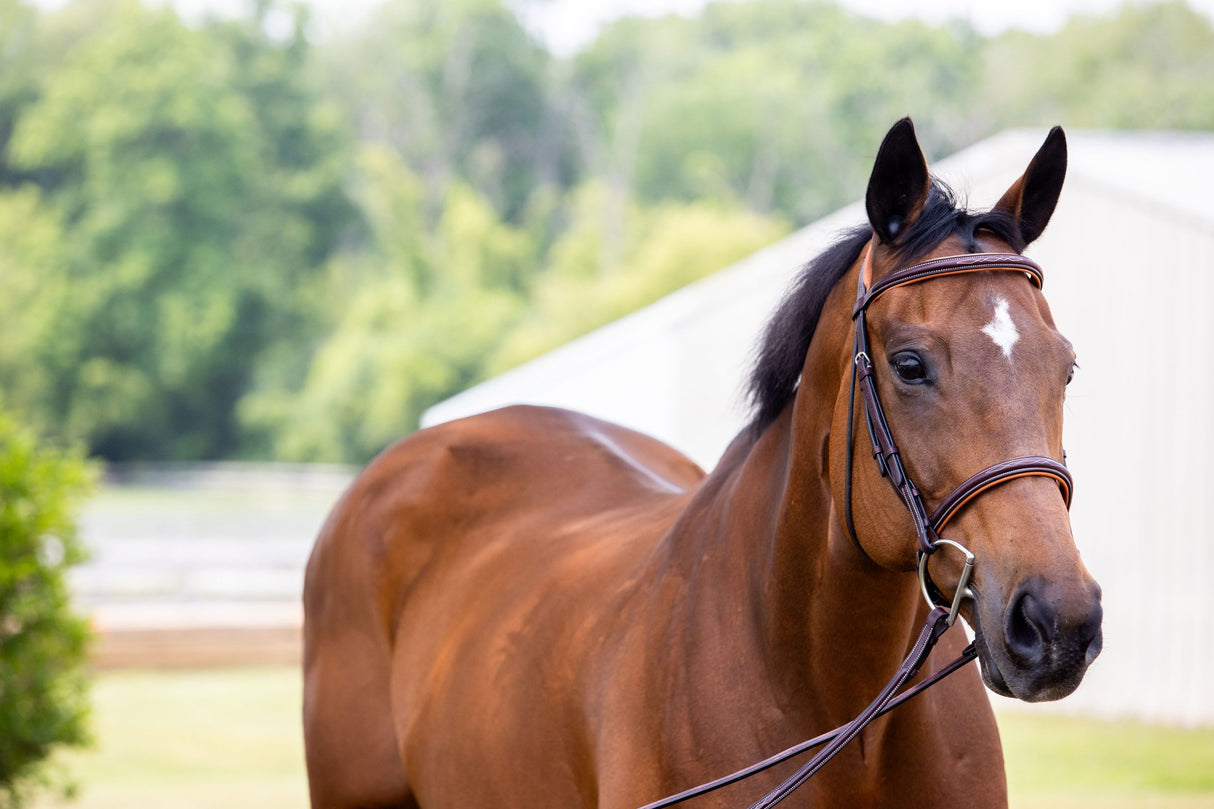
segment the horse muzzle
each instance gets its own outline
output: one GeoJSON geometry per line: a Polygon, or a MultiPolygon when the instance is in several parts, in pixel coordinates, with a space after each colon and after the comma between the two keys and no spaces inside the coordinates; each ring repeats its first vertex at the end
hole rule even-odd
{"type": "Polygon", "coordinates": [[[1102,649],[1102,611],[1099,586],[1093,581],[1066,587],[1035,577],[1020,584],[1001,608],[986,610],[980,600],[973,612],[984,682],[996,693],[1030,702],[1057,700],[1073,692],[1081,682],[1088,667],[1102,649]]]}

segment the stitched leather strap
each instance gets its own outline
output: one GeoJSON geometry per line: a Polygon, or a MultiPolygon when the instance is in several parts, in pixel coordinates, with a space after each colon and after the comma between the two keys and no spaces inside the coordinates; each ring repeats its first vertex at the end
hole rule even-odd
{"type": "Polygon", "coordinates": [[[1005,482],[1027,476],[1044,476],[1052,478],[1058,482],[1067,508],[1070,508],[1073,490],[1073,479],[1068,469],[1061,463],[1051,458],[1039,456],[1028,456],[1005,461],[987,468],[969,478],[948,495],[929,517],[929,523],[933,531],[938,535],[955,514],[974,498],[991,488],[1005,482]]]}
{"type": "Polygon", "coordinates": [[[851,722],[840,730],[837,735],[818,754],[761,799],[751,805],[749,809],[769,809],[777,804],[799,787],[829,761],[888,705],[902,686],[916,674],[939,638],[949,628],[947,608],[937,607],[930,612],[926,623],[910,653],[894,677],[873,702],[851,722]]]}
{"type": "MultiPolygon", "coordinates": [[[[861,311],[855,322],[855,353],[853,368],[861,394],[869,436],[873,446],[873,453],[882,475],[887,478],[911,516],[920,554],[932,554],[935,537],[930,530],[928,513],[920,492],[906,472],[878,395],[867,335],[866,315],[861,311]]],[[[850,513],[850,500],[846,505],[850,513]]],[[[849,420],[854,415],[849,412],[849,420]]]]}
{"type": "Polygon", "coordinates": [[[861,288],[853,312],[853,319],[863,311],[875,300],[890,289],[935,277],[993,270],[1010,270],[1024,272],[1038,288],[1043,288],[1044,274],[1040,266],[1030,259],[1015,253],[985,253],[963,254],[933,259],[895,271],[875,283],[871,283],[871,248],[866,253],[860,282],[861,288]]]}
{"type": "MultiPolygon", "coordinates": [[[[832,741],[847,729],[849,725],[844,725],[793,746],[768,758],[728,775],[645,805],[639,809],[665,809],[738,782],[786,761],[800,754],[832,741]]],[[[975,644],[970,643],[958,657],[915,685],[901,692],[876,712],[873,718],[880,717],[925,691],[936,683],[954,673],[977,658],[978,654],[975,644]]]]}

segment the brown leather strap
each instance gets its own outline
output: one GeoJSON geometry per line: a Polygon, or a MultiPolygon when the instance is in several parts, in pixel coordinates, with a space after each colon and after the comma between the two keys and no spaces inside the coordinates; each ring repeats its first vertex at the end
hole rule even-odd
{"type": "Polygon", "coordinates": [[[897,672],[876,699],[850,723],[839,730],[838,734],[818,754],[761,799],[752,804],[749,809],[769,809],[777,804],[799,787],[827,763],[889,704],[903,685],[915,675],[940,637],[949,628],[947,608],[937,607],[930,612],[924,627],[910,653],[897,672]]]}
{"type": "MultiPolygon", "coordinates": [[[[861,311],[855,321],[855,353],[853,368],[861,394],[869,436],[873,446],[873,453],[882,475],[887,478],[910,514],[920,553],[931,554],[934,550],[934,537],[931,533],[926,506],[918,489],[905,471],[897,445],[887,421],[877,390],[867,334],[866,313],[861,311]]],[[[849,435],[851,431],[850,420],[854,415],[849,411],[849,435]]],[[[850,516],[850,498],[847,507],[850,516]]]]}
{"type": "Polygon", "coordinates": [[[869,286],[870,280],[864,277],[871,274],[871,249],[865,254],[865,266],[867,273],[862,272],[861,279],[862,289],[853,310],[853,318],[866,309],[875,300],[890,289],[935,277],[993,270],[1008,270],[1024,272],[1038,288],[1042,288],[1044,279],[1043,269],[1033,261],[1021,255],[1012,253],[986,253],[964,254],[933,259],[895,271],[869,286]]]}
{"type": "Polygon", "coordinates": [[[1044,476],[1052,478],[1058,482],[1067,508],[1070,508],[1073,490],[1073,479],[1068,469],[1061,463],[1051,458],[1040,456],[1028,456],[1005,461],[987,468],[972,476],[951,492],[930,515],[929,523],[933,531],[938,535],[957,512],[973,499],[990,488],[1005,482],[1027,476],[1044,476]]]}
{"type": "MultiPolygon", "coordinates": [[[[733,773],[645,805],[639,809],[664,809],[738,782],[786,761],[800,754],[832,741],[847,729],[848,725],[844,725],[793,746],[770,757],[733,773]]],[[[923,692],[938,682],[959,670],[977,658],[978,653],[975,645],[971,642],[958,657],[915,685],[899,693],[875,714],[874,718],[884,715],[923,692]]]]}

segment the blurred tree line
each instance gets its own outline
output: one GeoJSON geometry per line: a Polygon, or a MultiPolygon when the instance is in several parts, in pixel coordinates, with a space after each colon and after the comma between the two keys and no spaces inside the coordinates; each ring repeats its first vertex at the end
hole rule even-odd
{"type": "Polygon", "coordinates": [[[356,29],[314,42],[303,9],[256,0],[240,18],[186,22],[170,9],[124,0],[80,0],[54,12],[0,0],[0,401],[43,435],[85,442],[92,453],[110,460],[248,458],[361,461],[415,426],[421,410],[455,391],[607,322],[744,255],[860,195],[877,141],[895,118],[912,113],[929,156],[937,158],[1009,126],[1063,123],[1072,127],[1214,129],[1214,28],[1182,3],[1127,7],[1110,17],[1076,17],[1058,34],[984,37],[964,24],[879,23],[819,0],[718,1],[694,18],[621,19],[573,57],[557,58],[527,33],[503,0],[389,0],[356,29]]]}

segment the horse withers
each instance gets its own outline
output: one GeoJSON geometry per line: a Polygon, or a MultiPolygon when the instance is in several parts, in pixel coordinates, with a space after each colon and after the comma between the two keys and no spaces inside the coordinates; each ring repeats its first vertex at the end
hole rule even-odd
{"type": "MultiPolygon", "coordinates": [[[[1008,266],[953,273],[885,289],[858,314],[858,299],[909,266],[947,257],[1018,254],[1041,233],[1053,213],[1066,171],[1066,144],[1060,128],[1053,130],[1022,176],[989,212],[967,212],[930,176],[909,120],[899,121],[883,139],[866,193],[867,220],[807,266],[766,327],[750,383],[755,415],[710,474],[655,439],[575,412],[533,407],[509,408],[419,431],[384,452],[352,483],[323,528],[308,566],[305,593],[304,728],[313,809],[525,807],[631,809],[740,768],[852,718],[897,669],[929,611],[916,573],[924,530],[909,517],[905,499],[871,458],[868,400],[877,402],[906,481],[927,509],[934,509],[982,470],[1027,457],[1061,470],[1063,401],[1075,359],[1032,276],[1008,266]],[[863,363],[872,397],[856,395],[853,381],[863,363]],[[857,353],[857,321],[862,323],[866,350],[857,353]]],[[[870,725],[792,799],[789,805],[866,807],[1007,806],[999,733],[982,682],[998,693],[1030,701],[1061,698],[1073,690],[1100,649],[1100,592],[1075,550],[1060,474],[1024,473],[969,487],[944,533],[976,559],[959,610],[975,633],[982,673],[969,667],[870,725]]],[[[786,774],[777,769],[698,799],[693,806],[743,807],[786,774]]],[[[962,555],[944,549],[926,562],[930,577],[948,599],[961,583],[962,555]]],[[[966,640],[957,631],[940,639],[940,660],[957,653],[966,640]]]]}

